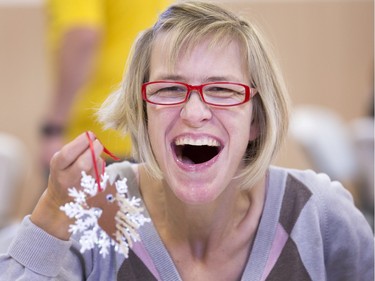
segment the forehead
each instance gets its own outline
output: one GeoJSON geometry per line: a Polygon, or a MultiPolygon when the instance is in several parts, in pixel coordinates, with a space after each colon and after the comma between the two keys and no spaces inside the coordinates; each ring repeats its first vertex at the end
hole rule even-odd
{"type": "Polygon", "coordinates": [[[164,32],[160,34],[156,37],[152,46],[150,67],[151,73],[161,69],[170,73],[178,72],[182,66],[185,68],[191,67],[197,69],[208,68],[211,72],[216,70],[218,73],[227,72],[236,69],[243,74],[249,74],[246,51],[244,47],[238,39],[231,36],[224,36],[217,38],[211,35],[201,38],[193,38],[193,40],[183,40],[176,38],[176,34],[164,32]],[[220,70],[219,65],[232,68],[226,71],[222,67],[220,70]]]}

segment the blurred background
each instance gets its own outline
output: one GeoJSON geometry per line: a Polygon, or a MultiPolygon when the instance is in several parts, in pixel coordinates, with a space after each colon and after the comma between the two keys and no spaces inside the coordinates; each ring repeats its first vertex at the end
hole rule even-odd
{"type": "MultiPolygon", "coordinates": [[[[364,210],[371,221],[373,212],[374,168],[374,132],[373,117],[374,95],[374,2],[369,0],[215,0],[225,6],[240,13],[259,25],[272,45],[286,80],[295,110],[292,119],[291,134],[274,164],[303,169],[310,168],[327,173],[334,179],[341,180],[353,194],[359,207],[364,210]]],[[[0,175],[10,175],[6,169],[12,167],[17,171],[9,182],[0,182],[1,197],[0,206],[6,204],[10,209],[7,214],[19,219],[30,212],[45,187],[45,176],[39,160],[40,140],[39,132],[40,125],[51,101],[52,83],[51,71],[47,53],[45,3],[41,0],[0,0],[0,134],[10,134],[0,144],[6,151],[1,154],[5,164],[0,167],[0,175]]]]}

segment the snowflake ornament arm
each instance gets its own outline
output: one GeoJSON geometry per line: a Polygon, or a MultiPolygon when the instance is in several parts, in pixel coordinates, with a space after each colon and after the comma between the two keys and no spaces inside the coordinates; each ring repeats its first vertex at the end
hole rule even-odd
{"type": "Polygon", "coordinates": [[[73,202],[67,203],[59,208],[70,218],[74,218],[75,222],[69,226],[69,231],[73,234],[81,234],[79,242],[81,246],[81,252],[92,249],[97,246],[101,255],[104,257],[109,254],[109,248],[113,246],[116,251],[122,253],[127,259],[129,251],[135,241],[139,241],[140,237],[137,231],[139,227],[151,220],[142,214],[143,210],[140,206],[141,199],[134,197],[129,199],[128,194],[127,179],[118,179],[114,185],[108,185],[109,177],[105,172],[101,177],[100,185],[103,189],[98,192],[98,185],[93,177],[82,171],[81,186],[82,189],[78,190],[73,187],[69,189],[69,196],[73,198],[73,202]]]}

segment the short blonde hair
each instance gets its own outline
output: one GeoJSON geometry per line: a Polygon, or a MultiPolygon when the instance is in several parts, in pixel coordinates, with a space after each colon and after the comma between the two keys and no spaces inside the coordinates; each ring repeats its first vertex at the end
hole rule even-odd
{"type": "Polygon", "coordinates": [[[141,87],[149,78],[151,51],[154,43],[162,33],[168,38],[165,48],[166,59],[173,65],[182,49],[186,52],[193,49],[197,44],[210,37],[212,47],[236,40],[241,46],[252,86],[256,87],[258,94],[252,99],[253,105],[253,119],[259,130],[259,135],[255,140],[250,142],[244,159],[245,167],[239,175],[243,187],[251,187],[265,174],[273,158],[280,147],[287,133],[289,119],[288,100],[287,92],[281,75],[262,36],[255,26],[217,5],[204,2],[192,1],[186,1],[172,5],[163,12],[154,26],[140,34],[133,47],[127,69],[125,73],[121,88],[112,94],[104,103],[99,112],[99,120],[104,123],[106,128],[113,128],[130,134],[132,138],[135,158],[140,162],[144,162],[152,175],[158,178],[162,178],[162,174],[152,151],[148,135],[146,105],[142,99],[141,87]]]}

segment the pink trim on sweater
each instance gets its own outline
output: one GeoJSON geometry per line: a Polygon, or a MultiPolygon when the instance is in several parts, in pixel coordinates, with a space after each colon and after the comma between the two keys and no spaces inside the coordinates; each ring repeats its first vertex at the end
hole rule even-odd
{"type": "Polygon", "coordinates": [[[280,223],[278,223],[275,235],[275,239],[273,241],[272,245],[266,265],[262,276],[261,281],[264,281],[267,277],[271,271],[279,257],[288,239],[288,235],[280,223]]]}
{"type": "Polygon", "coordinates": [[[132,249],[135,254],[142,260],[146,267],[147,267],[157,280],[161,280],[161,279],[157,270],[154,264],[152,259],[145,248],[142,242],[140,241],[138,241],[134,243],[132,249]]]}

